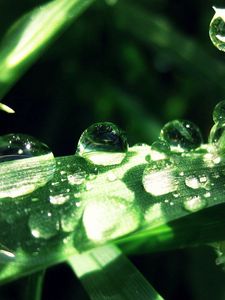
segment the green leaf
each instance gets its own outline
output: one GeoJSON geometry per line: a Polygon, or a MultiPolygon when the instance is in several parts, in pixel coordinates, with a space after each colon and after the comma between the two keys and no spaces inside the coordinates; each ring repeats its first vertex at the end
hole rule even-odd
{"type": "Polygon", "coordinates": [[[147,300],[163,300],[163,299],[146,280],[143,276],[118,248],[112,245],[106,245],[92,250],[83,254],[71,257],[68,261],[87,291],[92,300],[110,299],[117,300],[134,300],[138,299],[147,300]]]}
{"type": "Polygon", "coordinates": [[[0,49],[0,97],[3,97],[9,89],[23,74],[28,68],[39,56],[42,52],[58,35],[63,30],[64,30],[82,11],[95,0],[55,0],[34,9],[30,12],[26,14],[15,23],[13,25],[2,41],[0,49]]]}
{"type": "Polygon", "coordinates": [[[180,153],[173,153],[169,156],[170,164],[169,170],[161,161],[155,161],[158,165],[152,168],[153,183],[158,195],[151,194],[144,189],[142,181],[144,169],[152,163],[149,159],[149,155],[156,155],[149,145],[138,145],[130,148],[124,161],[118,165],[97,167],[78,155],[57,158],[55,174],[51,164],[48,169],[43,156],[1,163],[0,168],[1,175],[0,196],[1,213],[0,224],[2,229],[0,233],[1,250],[0,283],[7,282],[65,260],[69,257],[112,241],[120,243],[126,251],[156,251],[170,247],[177,247],[221,240],[225,239],[224,227],[225,213],[221,206],[225,204],[225,200],[223,194],[225,174],[224,168],[225,160],[223,154],[219,154],[216,147],[211,145],[204,145],[195,151],[180,153]],[[50,179],[50,170],[55,177],[50,179]],[[196,179],[200,184],[196,190],[196,179]],[[44,184],[45,175],[49,182],[44,184]],[[187,207],[186,199],[191,201],[187,207]],[[32,191],[28,190],[32,182],[32,191]],[[11,192],[19,190],[16,194],[11,192]]]}
{"type": "Polygon", "coordinates": [[[26,298],[24,299],[31,300],[41,300],[42,296],[42,289],[45,272],[44,270],[43,270],[36,273],[32,274],[28,277],[26,286],[25,295],[26,298]]]}

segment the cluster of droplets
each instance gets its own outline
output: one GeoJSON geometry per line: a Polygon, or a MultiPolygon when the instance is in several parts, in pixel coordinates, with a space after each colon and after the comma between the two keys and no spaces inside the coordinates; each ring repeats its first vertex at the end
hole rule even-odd
{"type": "MultiPolygon", "coordinates": [[[[159,140],[153,143],[151,147],[151,152],[150,159],[143,173],[142,183],[146,192],[156,197],[160,196],[167,197],[164,202],[173,206],[176,202],[180,195],[179,193],[181,181],[187,187],[195,190],[204,186],[203,179],[201,179],[202,183],[194,176],[187,175],[182,171],[178,172],[177,163],[189,156],[190,151],[194,151],[202,145],[203,141],[201,133],[198,127],[192,122],[184,120],[175,120],[165,124],[160,133],[159,140]],[[172,198],[175,200],[167,200],[172,198]]],[[[206,201],[197,195],[184,198],[183,205],[184,209],[193,212],[203,208],[206,204],[206,201]]]]}

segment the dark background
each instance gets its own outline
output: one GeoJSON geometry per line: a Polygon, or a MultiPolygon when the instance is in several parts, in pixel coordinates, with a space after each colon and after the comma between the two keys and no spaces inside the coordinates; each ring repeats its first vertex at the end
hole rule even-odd
{"type": "MultiPolygon", "coordinates": [[[[225,98],[225,54],[217,50],[211,43],[208,33],[209,24],[213,14],[212,5],[223,7],[225,1],[191,0],[119,0],[115,6],[110,6],[99,0],[94,3],[70,28],[57,39],[9,92],[3,100],[17,111],[15,115],[10,115],[0,112],[1,123],[0,130],[1,135],[11,132],[27,133],[38,138],[48,144],[56,156],[69,155],[74,154],[80,134],[92,123],[102,121],[111,121],[126,130],[130,146],[139,142],[151,143],[156,139],[163,124],[170,120],[177,118],[189,119],[199,126],[206,142],[212,123],[212,111],[215,104],[225,98]]],[[[221,269],[215,266],[215,256],[212,250],[206,247],[146,255],[137,255],[130,258],[145,276],[166,299],[198,300],[225,299],[225,276],[221,269]]],[[[71,271],[66,267],[61,265],[48,270],[46,277],[43,300],[58,299],[88,299],[79,282],[73,277],[71,271]]],[[[6,1],[0,0],[0,38],[10,25],[25,12],[46,1],[25,0],[21,1],[12,0],[6,1]]],[[[3,299],[20,299],[25,281],[21,281],[2,288],[3,299]]]]}

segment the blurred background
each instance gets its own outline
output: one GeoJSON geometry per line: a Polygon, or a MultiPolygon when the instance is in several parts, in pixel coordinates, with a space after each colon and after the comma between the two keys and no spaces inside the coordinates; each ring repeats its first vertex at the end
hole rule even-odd
{"type": "MultiPolygon", "coordinates": [[[[0,131],[1,135],[11,132],[29,134],[48,144],[56,156],[72,155],[75,151],[81,132],[94,122],[109,121],[116,123],[127,132],[128,140],[130,145],[141,142],[150,144],[156,139],[163,124],[170,120],[180,118],[191,120],[199,126],[206,142],[212,123],[212,110],[216,103],[225,99],[225,54],[217,50],[210,41],[208,31],[210,21],[214,13],[212,6],[225,7],[225,1],[195,0],[118,0],[98,0],[63,33],[17,83],[6,96],[3,102],[16,110],[16,115],[10,115],[0,112],[1,124],[0,131]]],[[[137,254],[130,259],[162,295],[169,300],[198,300],[225,299],[225,275],[219,267],[215,266],[215,254],[208,247],[202,247],[151,254],[137,254]]],[[[88,299],[80,284],[72,275],[68,268],[60,265],[47,271],[43,300],[58,299],[88,299]]],[[[12,23],[24,13],[47,1],[27,0],[20,1],[12,0],[6,1],[0,0],[0,13],[1,19],[0,34],[1,38],[12,23]]],[[[21,297],[18,286],[24,287],[24,280],[2,288],[2,299],[17,299],[21,297]]]]}

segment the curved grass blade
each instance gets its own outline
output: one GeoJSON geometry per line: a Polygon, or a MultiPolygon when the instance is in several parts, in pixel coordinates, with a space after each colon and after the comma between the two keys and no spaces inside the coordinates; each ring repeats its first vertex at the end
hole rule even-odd
{"type": "Polygon", "coordinates": [[[41,300],[42,298],[42,288],[44,279],[45,271],[46,270],[42,270],[38,272],[30,275],[27,280],[25,295],[25,299],[23,300],[41,300]]]}
{"type": "Polygon", "coordinates": [[[112,245],[107,245],[92,250],[83,254],[69,258],[68,262],[79,278],[87,291],[92,300],[100,300],[104,299],[113,300],[134,300],[138,299],[147,300],[164,300],[153,288],[136,268],[116,246],[112,245]]]}
{"type": "Polygon", "coordinates": [[[8,32],[2,41],[0,49],[0,97],[2,97],[9,89],[23,74],[27,69],[38,57],[42,52],[56,37],[63,30],[86,8],[95,0],[55,0],[34,9],[30,12],[26,14],[15,23],[8,32]]]}
{"type": "Polygon", "coordinates": [[[138,145],[130,148],[124,161],[119,165],[96,167],[83,158],[76,155],[57,158],[54,177],[44,186],[40,186],[31,193],[18,195],[12,199],[12,192],[22,184],[32,182],[37,176],[42,178],[46,173],[46,166],[41,167],[34,159],[30,166],[20,160],[18,173],[15,172],[18,161],[1,163],[0,167],[1,183],[4,193],[0,200],[0,225],[2,229],[0,233],[0,240],[2,249],[9,251],[13,254],[10,258],[2,252],[0,271],[0,282],[3,283],[20,277],[65,260],[69,257],[112,241],[122,244],[127,251],[156,251],[164,249],[211,242],[225,239],[224,227],[225,217],[224,181],[225,177],[225,159],[223,154],[219,155],[211,145],[204,145],[197,150],[185,153],[175,153],[170,156],[171,165],[169,171],[161,165],[153,170],[153,178],[157,188],[157,195],[153,195],[144,189],[142,181],[143,173],[149,162],[149,155],[152,151],[149,145],[138,145]],[[190,188],[190,184],[197,185],[194,178],[199,178],[200,188],[190,188]],[[191,207],[187,210],[185,200],[191,198],[191,207]],[[204,207],[198,206],[203,197],[204,207]],[[165,191],[165,186],[170,188],[167,194],[165,191]],[[193,205],[197,203],[198,212],[193,205]],[[29,170],[29,178],[25,175],[29,170]],[[170,185],[165,185],[166,180],[170,185]]]}

